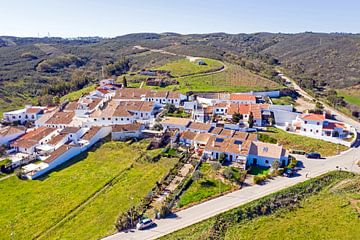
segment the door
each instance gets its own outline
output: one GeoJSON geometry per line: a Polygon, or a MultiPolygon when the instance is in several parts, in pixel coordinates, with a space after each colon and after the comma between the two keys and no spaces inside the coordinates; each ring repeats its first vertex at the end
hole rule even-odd
{"type": "Polygon", "coordinates": [[[255,158],[253,158],[253,165],[257,165],[257,159],[255,158]]]}

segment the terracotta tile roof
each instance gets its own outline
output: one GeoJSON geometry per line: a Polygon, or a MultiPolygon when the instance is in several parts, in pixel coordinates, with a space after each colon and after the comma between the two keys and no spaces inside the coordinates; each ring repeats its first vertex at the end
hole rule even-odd
{"type": "Polygon", "coordinates": [[[26,129],[25,127],[21,126],[8,126],[0,128],[0,137],[3,137],[10,136],[14,134],[20,134],[25,133],[26,129]]]}
{"type": "Polygon", "coordinates": [[[93,110],[95,108],[101,103],[102,99],[98,98],[93,98],[92,100],[88,105],[89,110],[93,110]]]}
{"type": "Polygon", "coordinates": [[[191,122],[188,127],[188,129],[199,130],[206,131],[210,130],[211,126],[210,124],[206,123],[195,122],[191,122]]]}
{"type": "Polygon", "coordinates": [[[67,137],[66,134],[61,134],[57,135],[51,138],[49,142],[47,143],[51,145],[55,145],[57,144],[65,138],[67,137]]]}
{"type": "Polygon", "coordinates": [[[141,129],[142,125],[141,123],[134,123],[130,124],[116,125],[112,126],[112,132],[120,132],[133,131],[137,131],[141,129]]]}
{"type": "Polygon", "coordinates": [[[246,101],[256,101],[256,97],[254,95],[242,94],[231,94],[230,96],[230,100],[246,101]]]}
{"type": "Polygon", "coordinates": [[[220,134],[223,129],[224,128],[218,127],[213,127],[210,131],[210,133],[216,135],[220,134]]]}
{"type": "Polygon", "coordinates": [[[186,130],[187,131],[185,131],[181,134],[180,138],[190,140],[192,140],[190,141],[194,140],[197,134],[197,133],[186,130]]]}
{"type": "Polygon", "coordinates": [[[75,114],[72,110],[71,112],[58,112],[54,114],[51,118],[46,121],[46,124],[55,124],[53,125],[60,124],[65,124],[63,125],[69,124],[71,123],[75,114]]]}
{"type": "Polygon", "coordinates": [[[102,127],[96,127],[94,126],[89,129],[91,130],[89,130],[83,135],[82,140],[86,140],[88,141],[96,135],[101,128],[102,127]]]}
{"type": "Polygon", "coordinates": [[[211,134],[207,133],[199,133],[195,136],[194,140],[198,142],[201,142],[206,144],[212,136],[211,134]]]}
{"type": "Polygon", "coordinates": [[[179,99],[180,97],[180,93],[179,92],[169,91],[168,94],[167,98],[170,99],[179,99]]]}
{"type": "Polygon", "coordinates": [[[66,134],[71,133],[76,133],[82,128],[78,127],[65,127],[60,133],[66,134]]]}
{"type": "Polygon", "coordinates": [[[74,111],[76,110],[78,106],[78,102],[70,102],[65,106],[64,111],[74,111]]]}
{"type": "Polygon", "coordinates": [[[40,143],[39,142],[47,136],[57,130],[54,128],[49,128],[44,126],[28,132],[27,133],[14,142],[12,145],[17,147],[21,147],[28,148],[36,145],[40,143]]]}
{"type": "Polygon", "coordinates": [[[44,109],[40,108],[31,107],[26,109],[26,113],[31,114],[37,114],[44,111],[42,110],[44,109]]]}
{"type": "Polygon", "coordinates": [[[250,147],[249,154],[258,156],[263,157],[267,157],[271,158],[280,159],[280,157],[285,156],[284,154],[286,154],[286,151],[282,151],[284,150],[283,147],[276,144],[264,143],[265,142],[253,141],[250,147]]]}
{"type": "Polygon", "coordinates": [[[325,116],[321,114],[315,114],[311,113],[309,114],[303,114],[301,115],[301,119],[305,120],[316,121],[323,121],[325,120],[325,116]]]}
{"type": "Polygon", "coordinates": [[[51,153],[49,157],[48,158],[43,161],[48,164],[52,162],[69,150],[72,147],[68,145],[63,145],[51,153]]]}
{"type": "Polygon", "coordinates": [[[95,89],[103,94],[106,94],[110,92],[110,91],[107,90],[102,88],[98,87],[99,88],[95,89]]]}
{"type": "Polygon", "coordinates": [[[217,103],[213,106],[216,108],[226,108],[227,107],[227,103],[223,102],[219,102],[221,103],[217,103]]]}
{"type": "Polygon", "coordinates": [[[334,122],[328,122],[328,123],[326,126],[324,123],[323,129],[329,129],[331,130],[335,128],[340,128],[344,129],[345,127],[346,126],[342,123],[334,122]]]}
{"type": "Polygon", "coordinates": [[[220,132],[219,136],[221,136],[232,137],[234,133],[234,131],[232,131],[234,130],[224,129],[220,132]]]}
{"type": "Polygon", "coordinates": [[[192,120],[188,118],[187,118],[167,117],[166,117],[162,119],[161,123],[164,124],[168,124],[181,125],[186,127],[189,123],[192,120]]]}
{"type": "Polygon", "coordinates": [[[145,96],[151,91],[150,89],[140,88],[121,88],[123,89],[118,89],[116,92],[114,99],[139,99],[143,96],[145,96]]]}
{"type": "Polygon", "coordinates": [[[205,151],[213,151],[224,152],[230,140],[231,139],[225,138],[224,138],[216,136],[211,136],[208,141],[205,147],[205,151]]]}
{"type": "Polygon", "coordinates": [[[146,93],[146,97],[149,98],[167,98],[168,94],[168,91],[148,91],[150,92],[146,93]]]}

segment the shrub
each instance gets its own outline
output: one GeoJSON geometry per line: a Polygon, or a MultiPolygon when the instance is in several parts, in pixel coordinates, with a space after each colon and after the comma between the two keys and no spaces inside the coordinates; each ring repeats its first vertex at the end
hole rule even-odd
{"type": "Polygon", "coordinates": [[[266,175],[255,175],[253,179],[253,181],[255,184],[259,184],[263,183],[266,179],[267,178],[266,175]]]}
{"type": "Polygon", "coordinates": [[[211,162],[211,166],[214,171],[216,171],[220,170],[222,165],[218,162],[211,162]]]}
{"type": "Polygon", "coordinates": [[[192,176],[192,180],[195,181],[201,179],[203,176],[203,174],[198,170],[194,172],[192,176]]]}
{"type": "Polygon", "coordinates": [[[229,180],[233,178],[234,176],[234,175],[233,171],[229,168],[228,168],[224,170],[223,175],[225,178],[229,180]]]}

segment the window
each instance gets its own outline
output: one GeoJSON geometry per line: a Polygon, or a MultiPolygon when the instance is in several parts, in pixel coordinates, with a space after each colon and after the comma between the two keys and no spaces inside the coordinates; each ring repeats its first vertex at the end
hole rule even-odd
{"type": "Polygon", "coordinates": [[[108,120],[111,120],[111,118],[108,118],[108,120]]]}
{"type": "Polygon", "coordinates": [[[306,132],[306,128],[304,128],[303,131],[306,132]]]}
{"type": "Polygon", "coordinates": [[[320,125],[320,122],[317,122],[317,125],[320,125]]]}
{"type": "Polygon", "coordinates": [[[264,163],[269,164],[269,161],[267,160],[264,161],[266,162],[264,163]]]}
{"type": "Polygon", "coordinates": [[[319,130],[316,130],[316,133],[319,133],[319,130]]]}
{"type": "Polygon", "coordinates": [[[105,118],[102,118],[102,120],[105,120],[105,118]]]}
{"type": "Polygon", "coordinates": [[[118,121],[118,118],[115,118],[115,121],[118,121]]]}
{"type": "Polygon", "coordinates": [[[305,121],[305,125],[306,124],[309,122],[305,121]]]}
{"type": "Polygon", "coordinates": [[[121,122],[122,121],[125,119],[121,118],[121,122]]]}
{"type": "Polygon", "coordinates": [[[313,132],[313,129],[310,129],[310,132],[313,132]]]}

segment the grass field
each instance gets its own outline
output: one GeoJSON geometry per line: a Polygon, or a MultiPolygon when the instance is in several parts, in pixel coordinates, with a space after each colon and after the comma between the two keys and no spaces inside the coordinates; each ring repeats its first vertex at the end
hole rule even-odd
{"type": "Polygon", "coordinates": [[[227,64],[227,69],[221,72],[216,73],[212,74],[205,74],[194,76],[182,77],[177,79],[179,83],[178,85],[171,85],[164,88],[154,87],[152,88],[159,89],[165,89],[172,90],[174,89],[184,93],[191,91],[206,92],[217,92],[221,91],[236,92],[261,91],[263,90],[278,89],[282,88],[280,85],[272,81],[252,73],[249,71],[237,65],[227,64]]]}
{"type": "Polygon", "coordinates": [[[176,160],[163,159],[156,163],[139,163],[134,160],[145,152],[146,142],[142,141],[131,145],[119,142],[107,142],[94,151],[90,151],[85,157],[76,159],[65,168],[51,173],[42,179],[31,181],[22,181],[15,176],[0,182],[0,226],[2,226],[1,239],[10,239],[12,231],[15,239],[31,239],[39,235],[44,239],[97,239],[114,231],[114,224],[119,213],[138,203],[141,198],[145,197],[158,180],[171,168],[176,160]],[[116,181],[82,207],[82,203],[101,190],[115,177],[116,181]],[[65,217],[70,217],[59,225],[55,225],[65,217]],[[44,237],[44,232],[50,230],[51,230],[44,237]]]}
{"type": "Polygon", "coordinates": [[[68,93],[68,94],[61,97],[60,101],[62,102],[66,100],[72,101],[76,101],[77,100],[82,96],[85,94],[87,94],[94,90],[96,86],[95,85],[92,85],[88,86],[76,91],[68,93]]]}
{"type": "Polygon", "coordinates": [[[205,58],[200,58],[205,61],[206,65],[200,65],[198,64],[198,60],[196,61],[189,61],[189,60],[185,58],[170,62],[160,67],[154,69],[161,70],[170,71],[173,76],[176,77],[186,76],[189,75],[202,73],[214,71],[221,69],[223,66],[222,62],[221,62],[217,60],[205,58]]]}
{"type": "Polygon", "coordinates": [[[190,204],[194,203],[199,202],[207,198],[215,196],[227,191],[233,188],[233,186],[224,182],[216,176],[216,172],[212,169],[210,163],[204,163],[200,166],[199,170],[204,176],[200,179],[192,182],[190,186],[180,198],[177,207],[181,208],[190,204]]]}
{"type": "MultiPolygon", "coordinates": [[[[298,184],[290,188],[244,205],[236,209],[232,210],[178,231],[166,236],[160,239],[180,239],[184,240],[201,239],[224,239],[228,240],[249,239],[334,239],[357,239],[360,233],[360,222],[359,218],[360,214],[359,210],[354,203],[360,200],[359,177],[354,177],[347,173],[336,176],[332,172],[329,176],[334,176],[332,180],[325,184],[320,192],[316,193],[308,193],[293,210],[286,207],[281,207],[276,211],[267,215],[257,216],[247,219],[245,214],[239,224],[236,220],[236,213],[241,209],[246,212],[245,208],[250,208],[260,204],[268,199],[273,199],[282,194],[290,193],[302,188],[307,189],[313,180],[298,184]],[[214,234],[214,228],[220,228],[221,236],[214,234]],[[226,222],[224,230],[219,225],[222,221],[226,222]]],[[[298,197],[299,195],[293,194],[292,196],[298,197]]],[[[313,187],[318,185],[314,183],[313,187]]]]}
{"type": "Polygon", "coordinates": [[[344,100],[349,103],[352,104],[359,106],[360,106],[360,93],[353,94],[353,96],[351,93],[345,92],[341,92],[340,90],[339,95],[345,98],[344,99],[344,100]]]}
{"type": "Polygon", "coordinates": [[[278,105],[291,105],[289,104],[295,105],[295,102],[293,98],[289,96],[283,96],[279,98],[273,98],[271,99],[273,103],[273,104],[278,105]]]}
{"type": "Polygon", "coordinates": [[[297,150],[301,150],[307,152],[311,152],[315,151],[320,153],[323,157],[327,156],[336,155],[340,151],[344,151],[348,149],[348,147],[341,145],[328,142],[325,141],[288,133],[280,129],[273,127],[269,127],[266,132],[261,133],[269,136],[274,139],[276,139],[279,144],[284,146],[284,148],[288,149],[297,150]]]}
{"type": "Polygon", "coordinates": [[[265,168],[257,166],[251,166],[251,168],[249,172],[249,174],[254,175],[265,175],[270,172],[270,169],[269,168],[265,168]]]}

